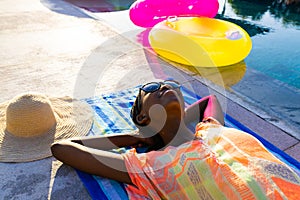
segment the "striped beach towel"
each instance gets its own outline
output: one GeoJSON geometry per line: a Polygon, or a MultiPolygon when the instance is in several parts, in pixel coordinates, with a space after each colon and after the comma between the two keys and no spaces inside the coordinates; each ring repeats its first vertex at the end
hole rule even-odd
{"type": "MultiPolygon", "coordinates": [[[[84,99],[93,109],[95,113],[95,118],[94,123],[89,135],[99,135],[106,134],[130,132],[136,129],[130,118],[130,110],[133,103],[138,92],[138,87],[95,97],[84,99]]],[[[77,170],[78,175],[91,195],[92,199],[109,199],[114,200],[119,199],[123,200],[128,199],[128,195],[126,192],[124,184],[115,181],[84,173],[77,170]]],[[[245,127],[237,121],[226,114],[225,121],[225,126],[239,129],[249,133],[254,136],[264,144],[266,148],[275,155],[282,161],[289,165],[296,173],[300,174],[300,164],[295,160],[265,140],[255,133],[245,127]]],[[[187,106],[201,98],[187,89],[183,87],[182,90],[187,106]]],[[[120,149],[118,151],[122,152],[126,149],[120,149]]]]}

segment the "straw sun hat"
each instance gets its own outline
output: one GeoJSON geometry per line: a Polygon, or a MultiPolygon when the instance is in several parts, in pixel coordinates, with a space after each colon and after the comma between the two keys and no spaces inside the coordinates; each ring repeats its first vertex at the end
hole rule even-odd
{"type": "Polygon", "coordinates": [[[17,96],[11,100],[0,104],[0,162],[25,162],[37,160],[51,156],[50,144],[54,142],[66,138],[86,135],[89,131],[93,121],[91,108],[85,103],[69,98],[71,97],[54,98],[41,94],[30,93],[32,94],[24,94],[17,96]]]}

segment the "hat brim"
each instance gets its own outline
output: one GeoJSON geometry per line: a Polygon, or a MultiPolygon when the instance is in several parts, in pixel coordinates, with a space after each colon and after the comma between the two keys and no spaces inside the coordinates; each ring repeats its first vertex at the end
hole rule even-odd
{"type": "Polygon", "coordinates": [[[52,156],[50,148],[52,143],[63,139],[74,137],[83,136],[87,134],[91,128],[93,121],[93,112],[88,104],[78,100],[75,100],[69,97],[64,97],[60,98],[49,98],[56,118],[56,125],[47,132],[41,135],[32,137],[18,137],[6,131],[6,108],[9,102],[7,102],[0,104],[0,162],[27,162],[41,159],[52,156]]]}

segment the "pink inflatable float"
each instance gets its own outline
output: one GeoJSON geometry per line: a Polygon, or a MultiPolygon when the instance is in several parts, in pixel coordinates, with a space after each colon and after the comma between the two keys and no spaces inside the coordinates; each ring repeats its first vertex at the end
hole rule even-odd
{"type": "Polygon", "coordinates": [[[129,10],[129,15],[131,20],[135,25],[146,28],[152,27],[159,22],[164,20],[170,16],[194,16],[213,17],[217,14],[219,6],[218,0],[138,0],[132,4],[129,10]]]}

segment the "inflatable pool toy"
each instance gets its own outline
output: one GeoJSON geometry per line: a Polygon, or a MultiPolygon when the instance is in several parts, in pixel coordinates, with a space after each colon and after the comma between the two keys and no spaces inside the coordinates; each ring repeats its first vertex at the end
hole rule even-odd
{"type": "Polygon", "coordinates": [[[187,65],[206,67],[225,66],[237,63],[243,60],[250,52],[252,47],[252,43],[250,37],[246,31],[236,24],[226,21],[212,18],[200,17],[169,17],[168,19],[161,22],[154,26],[149,33],[149,37],[148,37],[150,45],[155,52],[159,55],[175,62],[187,65]]]}
{"type": "Polygon", "coordinates": [[[135,25],[146,28],[151,27],[160,22],[167,19],[167,17],[172,16],[196,16],[213,17],[217,14],[219,6],[218,0],[138,0],[132,4],[129,10],[129,15],[131,20],[135,25]]]}
{"type": "Polygon", "coordinates": [[[129,10],[130,19],[135,25],[146,28],[151,27],[160,22],[167,19],[167,17],[172,16],[196,16],[213,17],[217,14],[219,6],[218,0],[138,0],[132,4],[129,10]]]}
{"type": "Polygon", "coordinates": [[[226,21],[212,18],[200,17],[173,17],[156,24],[149,33],[149,42],[153,50],[159,55],[168,59],[182,64],[196,66],[206,67],[225,66],[237,63],[243,60],[250,52],[252,47],[252,43],[250,37],[246,31],[236,24],[226,21]]]}

